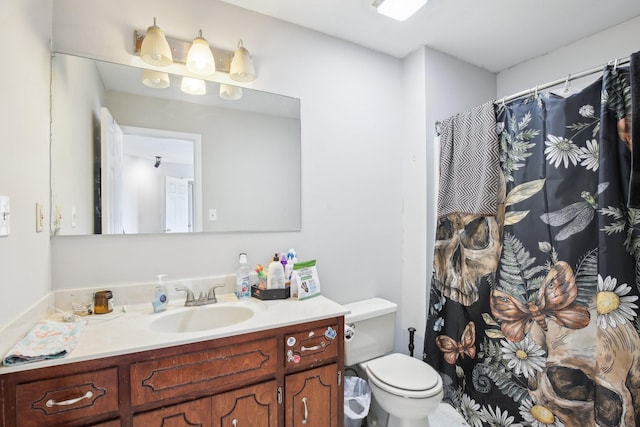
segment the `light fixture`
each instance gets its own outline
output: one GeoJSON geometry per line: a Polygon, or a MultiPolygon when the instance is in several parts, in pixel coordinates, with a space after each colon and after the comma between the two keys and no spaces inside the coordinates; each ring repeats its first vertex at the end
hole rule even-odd
{"type": "Polygon", "coordinates": [[[428,2],[425,0],[374,0],[372,4],[377,10],[378,13],[399,21],[403,21],[407,19],[415,13],[428,2]]]}
{"type": "Polygon", "coordinates": [[[140,52],[140,56],[143,61],[149,64],[159,66],[166,66],[173,63],[173,59],[171,49],[167,40],[164,34],[160,28],[156,26],[156,19],[154,16],[154,24],[148,28],[141,45],[140,52]]]}
{"type": "Polygon", "coordinates": [[[143,69],[142,80],[143,84],[149,87],[154,88],[166,88],[170,86],[170,82],[168,73],[164,72],[154,71],[156,70],[143,69]]]}
{"type": "Polygon", "coordinates": [[[206,85],[204,80],[188,77],[184,76],[182,79],[181,86],[181,90],[186,93],[193,95],[202,95],[206,94],[206,85]]]}
{"type": "Polygon", "coordinates": [[[154,167],[158,169],[161,164],[162,157],[160,156],[155,156],[156,161],[155,162],[154,167]]]}
{"type": "Polygon", "coordinates": [[[237,100],[242,98],[243,93],[241,87],[221,83],[219,90],[219,95],[222,99],[229,100],[237,100]]]}
{"type": "Polygon", "coordinates": [[[233,80],[243,82],[248,82],[252,81],[256,78],[256,74],[254,65],[250,55],[247,49],[243,47],[242,39],[238,42],[238,47],[234,54],[230,67],[230,78],[233,80]]]}
{"type": "Polygon", "coordinates": [[[198,35],[193,41],[188,53],[186,64],[188,70],[193,73],[199,75],[209,75],[215,73],[215,61],[211,49],[207,40],[202,37],[202,30],[199,30],[198,35]]]}

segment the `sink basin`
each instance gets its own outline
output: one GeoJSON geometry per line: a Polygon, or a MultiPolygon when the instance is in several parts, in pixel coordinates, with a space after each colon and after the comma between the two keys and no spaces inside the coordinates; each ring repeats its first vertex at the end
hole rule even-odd
{"type": "Polygon", "coordinates": [[[235,325],[249,319],[254,316],[254,311],[250,308],[244,306],[224,305],[206,305],[208,306],[191,307],[168,313],[162,314],[151,322],[150,329],[157,332],[177,333],[196,332],[203,331],[235,325]]]}

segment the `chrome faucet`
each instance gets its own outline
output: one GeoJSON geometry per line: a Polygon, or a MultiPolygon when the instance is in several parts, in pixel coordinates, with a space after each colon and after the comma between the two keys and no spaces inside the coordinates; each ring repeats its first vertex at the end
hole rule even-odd
{"type": "Polygon", "coordinates": [[[186,293],[186,298],[185,303],[184,305],[188,307],[197,305],[192,290],[183,285],[179,285],[174,288],[175,290],[180,291],[185,291],[186,293]]]}
{"type": "Polygon", "coordinates": [[[225,286],[223,285],[216,285],[210,288],[207,294],[203,292],[200,293],[197,299],[195,297],[192,290],[187,287],[183,285],[175,286],[175,290],[180,291],[185,291],[186,293],[185,306],[189,307],[194,306],[198,306],[212,304],[217,303],[217,297],[216,299],[215,289],[225,286]]]}

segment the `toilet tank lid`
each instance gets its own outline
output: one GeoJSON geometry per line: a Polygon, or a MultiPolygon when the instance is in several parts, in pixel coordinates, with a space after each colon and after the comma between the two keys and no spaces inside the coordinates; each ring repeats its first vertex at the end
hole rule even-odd
{"type": "Polygon", "coordinates": [[[397,304],[381,298],[376,297],[346,304],[343,305],[349,309],[350,309],[350,313],[345,315],[345,323],[353,323],[373,317],[396,312],[397,310],[397,304]]]}

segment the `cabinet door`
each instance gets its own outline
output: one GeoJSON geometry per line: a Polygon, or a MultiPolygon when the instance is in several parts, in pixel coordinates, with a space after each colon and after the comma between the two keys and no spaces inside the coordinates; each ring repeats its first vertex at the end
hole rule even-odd
{"type": "Polygon", "coordinates": [[[119,427],[122,425],[121,424],[120,420],[112,420],[114,421],[110,421],[98,424],[92,425],[92,427],[119,427]]]}
{"type": "Polygon", "coordinates": [[[338,427],[338,371],[336,363],[285,376],[285,427],[338,427]]]}
{"type": "Polygon", "coordinates": [[[270,381],[264,383],[239,389],[213,396],[213,426],[218,427],[277,427],[277,386],[276,381],[270,381]]]}
{"type": "Polygon", "coordinates": [[[207,427],[211,426],[211,398],[203,398],[197,400],[181,404],[174,405],[134,416],[133,421],[133,427],[207,427]]]}

